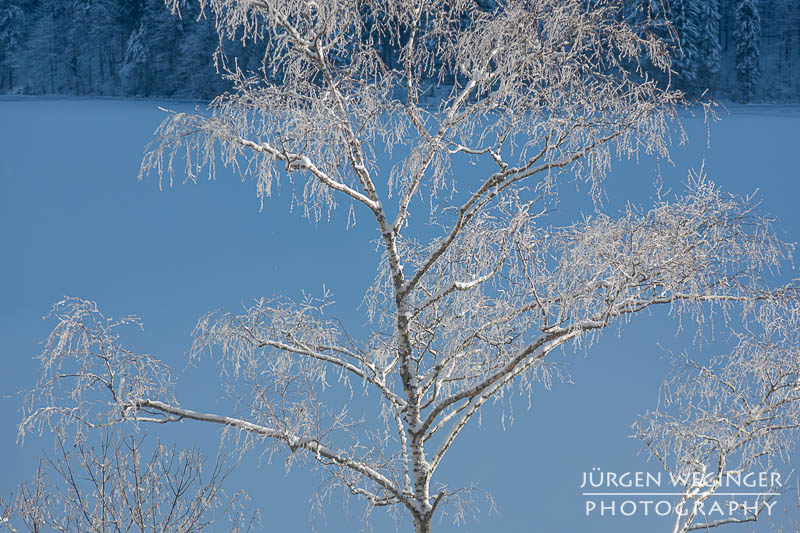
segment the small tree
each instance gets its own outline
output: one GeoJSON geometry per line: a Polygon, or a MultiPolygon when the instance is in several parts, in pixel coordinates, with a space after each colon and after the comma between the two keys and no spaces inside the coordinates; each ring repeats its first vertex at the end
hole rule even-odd
{"type": "Polygon", "coordinates": [[[697,511],[730,481],[742,478],[755,470],[765,472],[774,466],[774,459],[790,452],[800,433],[800,386],[797,379],[800,372],[800,310],[793,294],[788,305],[785,297],[765,301],[755,306],[748,324],[735,334],[736,343],[729,353],[717,356],[708,364],[701,364],[684,355],[675,358],[675,371],[663,385],[661,407],[645,414],[637,424],[637,435],[674,479],[686,480],[678,503],[685,512],[675,517],[672,533],[681,533],[728,524],[756,521],[763,511],[774,506],[774,495],[785,491],[784,481],[773,477],[758,487],[764,491],[743,514],[711,521],[697,511]]]}
{"type": "Polygon", "coordinates": [[[43,459],[32,482],[21,484],[16,499],[11,499],[5,506],[0,499],[0,529],[15,533],[23,529],[33,532],[54,531],[65,533],[118,531],[197,532],[213,527],[233,533],[248,532],[257,521],[257,514],[247,517],[241,504],[246,495],[242,491],[228,497],[222,489],[222,484],[232,470],[220,456],[215,463],[209,466],[198,451],[169,449],[158,442],[149,452],[142,437],[124,437],[106,430],[95,446],[81,440],[69,447],[58,437],[55,457],[43,459]]]}
{"type": "Polygon", "coordinates": [[[486,10],[470,1],[200,0],[200,6],[214,14],[220,35],[263,41],[268,53],[260,72],[242,72],[232,61],[226,75],[236,89],[213,100],[210,114],[170,114],[146,154],[141,168],[171,179],[175,157],[186,155],[188,177],[220,161],[252,177],[262,199],[269,196],[278,177],[286,174],[306,215],[316,220],[343,201],[352,216],[366,217],[375,227],[382,258],[363,301],[368,332],[360,336],[326,314],[330,294],[300,299],[259,299],[239,313],[211,312],[195,327],[191,358],[210,352],[219,360],[236,405],[222,415],[180,405],[167,368],[157,358],[132,352],[121,343],[118,329],[136,319],[106,319],[93,302],[68,297],[52,309],[56,324],[41,353],[42,377],[28,396],[20,432],[46,427],[63,432],[86,426],[200,421],[238,432],[239,451],[252,448],[289,452],[290,461],[305,459],[325,475],[322,491],[341,489],[372,508],[405,509],[418,533],[429,532],[437,508],[449,504],[460,510],[466,490],[437,481],[437,471],[461,432],[488,401],[554,377],[550,354],[563,346],[591,347],[599,332],[658,305],[699,324],[740,311],[747,317],[756,301],[789,299],[791,292],[771,290],[768,275],[788,253],[748,200],[726,195],[702,176],[692,176],[684,194],[660,200],[649,210],[631,207],[618,217],[597,213],[564,228],[547,218],[564,175],[587,187],[598,201],[613,156],[668,155],[671,123],[683,101],[682,93],[654,84],[646,70],[671,68],[667,48],[655,35],[638,33],[622,16],[622,3],[614,0],[511,0],[486,10]],[[453,170],[459,161],[485,161],[492,169],[465,175],[453,170]],[[332,385],[365,395],[359,403],[330,390],[332,385]],[[388,65],[378,49],[388,41],[397,52],[388,65]]]}
{"type": "Polygon", "coordinates": [[[754,0],[741,0],[736,11],[736,29],[734,33],[734,37],[736,44],[736,67],[737,79],[739,84],[740,96],[743,102],[747,102],[752,99],[758,85],[760,70],[760,38],[761,28],[760,17],[754,0]]]}

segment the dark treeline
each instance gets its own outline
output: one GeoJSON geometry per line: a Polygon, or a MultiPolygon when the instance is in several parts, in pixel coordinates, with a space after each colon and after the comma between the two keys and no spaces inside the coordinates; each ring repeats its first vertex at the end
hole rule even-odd
{"type": "MultiPolygon", "coordinates": [[[[162,0],[0,0],[0,93],[98,95],[150,97],[148,96],[207,99],[227,89],[229,84],[218,76],[213,57],[219,43],[212,21],[199,16],[198,9],[188,2],[180,18],[172,14],[162,0]]],[[[713,97],[743,101],[800,101],[800,0],[628,0],[625,15],[648,31],[663,32],[664,36],[678,35],[680,44],[675,51],[674,75],[662,82],[674,83],[693,96],[708,91],[713,97]],[[647,23],[648,18],[670,18],[674,32],[647,23]]],[[[257,70],[262,66],[263,48],[234,40],[223,43],[224,52],[244,70],[257,70]]],[[[380,43],[382,57],[390,67],[397,58],[396,44],[380,43]]],[[[476,0],[482,9],[495,9],[503,2],[496,0],[476,0]]]]}
{"type": "Polygon", "coordinates": [[[776,102],[800,100],[800,0],[629,0],[627,4],[628,16],[648,27],[648,31],[661,32],[663,37],[675,45],[673,72],[670,81],[692,97],[707,91],[714,97],[746,101],[776,102]],[[658,25],[665,17],[671,21],[671,31],[658,25]],[[648,18],[656,20],[655,24],[647,25],[648,18]]]}
{"type": "MultiPolygon", "coordinates": [[[[219,93],[225,86],[215,72],[212,56],[219,42],[210,20],[195,20],[199,13],[187,6],[182,18],[172,15],[162,0],[0,0],[6,4],[0,11],[0,91],[33,94],[52,94],[184,97],[205,99],[219,93]]],[[[235,50],[242,60],[251,60],[253,64],[242,67],[257,68],[260,58],[257,50],[235,50]]]]}

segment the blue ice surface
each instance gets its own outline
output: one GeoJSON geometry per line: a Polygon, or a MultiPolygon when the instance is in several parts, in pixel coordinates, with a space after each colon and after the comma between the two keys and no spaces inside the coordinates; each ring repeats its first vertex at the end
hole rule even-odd
{"type": "MultiPolygon", "coordinates": [[[[214,411],[221,404],[216,391],[217,369],[209,359],[199,368],[185,368],[192,326],[203,312],[218,308],[234,309],[258,296],[320,294],[323,284],[335,293],[335,313],[356,325],[364,320],[355,310],[376,269],[375,232],[366,213],[360,212],[356,228],[345,231],[347,203],[318,225],[303,219],[299,210],[290,211],[292,186],[284,179],[277,194],[260,209],[254,186],[221,169],[216,180],[159,189],[156,177],[136,181],[141,154],[163,116],[158,105],[191,112],[194,103],[103,99],[9,97],[0,99],[0,309],[0,418],[0,497],[7,496],[21,480],[30,480],[42,450],[51,452],[51,435],[29,437],[22,449],[15,441],[21,398],[13,394],[33,384],[38,372],[34,357],[53,323],[42,319],[52,304],[66,294],[96,300],[106,315],[137,314],[144,322],[144,333],[132,332],[122,341],[163,358],[176,371],[182,405],[214,411]]],[[[513,425],[502,430],[498,406],[492,407],[460,437],[437,476],[453,488],[475,481],[496,499],[497,514],[477,498],[481,512],[466,523],[465,531],[548,532],[552,531],[631,532],[668,529],[665,520],[654,517],[586,517],[580,486],[583,473],[597,467],[610,471],[659,470],[641,454],[638,442],[628,437],[636,415],[655,405],[658,387],[670,364],[654,340],[671,341],[676,323],[657,312],[606,334],[589,353],[558,355],[571,372],[571,383],[556,383],[549,392],[537,387],[532,411],[527,411],[527,398],[516,398],[513,425]]],[[[800,106],[732,106],[710,130],[710,148],[702,118],[683,117],[691,143],[673,149],[674,165],[647,159],[617,162],[605,183],[605,210],[613,215],[630,200],[646,207],[654,195],[653,181],[660,173],[664,189],[681,190],[689,168],[701,168],[727,191],[745,195],[757,189],[762,211],[773,215],[780,237],[792,242],[800,238],[800,173],[800,106]]],[[[228,488],[246,488],[263,515],[264,530],[310,530],[308,501],[319,479],[301,466],[286,475],[282,456],[268,462],[251,451],[228,488]]],[[[213,456],[218,440],[218,429],[184,423],[178,428],[147,428],[148,434],[176,440],[183,446],[198,442],[213,456]]],[[[317,525],[320,531],[351,531],[359,529],[358,506],[348,517],[336,496],[317,525]]],[[[565,193],[559,208],[569,220],[592,207],[582,192],[565,193]]],[[[457,531],[449,515],[436,524],[436,531],[457,531]]],[[[376,510],[375,530],[394,530],[376,510]]],[[[792,512],[791,496],[775,512],[792,512]]],[[[783,278],[798,277],[789,267],[783,278]]],[[[755,528],[767,532],[768,522],[755,528]]]]}

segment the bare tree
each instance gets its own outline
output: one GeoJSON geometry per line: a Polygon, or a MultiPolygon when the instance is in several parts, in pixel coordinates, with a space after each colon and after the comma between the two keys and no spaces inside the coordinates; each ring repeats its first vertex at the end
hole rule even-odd
{"type": "Polygon", "coordinates": [[[638,436],[675,479],[682,479],[684,492],[677,505],[685,512],[676,516],[673,533],[681,533],[733,523],[753,522],[766,509],[772,510],[774,497],[786,491],[787,479],[774,476],[775,459],[787,457],[797,439],[800,428],[800,311],[795,298],[780,298],[758,304],[743,331],[734,333],[737,341],[731,352],[714,358],[705,366],[683,355],[675,358],[675,371],[665,383],[659,409],[646,413],[637,424],[638,436]],[[761,491],[745,509],[734,497],[734,507],[743,512],[714,521],[698,521],[704,504],[710,508],[715,494],[722,488],[741,486],[741,479],[763,473],[768,474],[756,484],[761,491]]]}
{"type": "Polygon", "coordinates": [[[208,465],[197,449],[185,450],[170,449],[158,443],[148,449],[142,436],[121,438],[116,432],[105,430],[96,446],[79,439],[71,447],[58,437],[55,457],[42,460],[31,484],[22,483],[15,500],[10,500],[6,506],[0,526],[10,532],[25,530],[33,532],[48,531],[62,532],[149,531],[188,533],[216,529],[233,533],[250,531],[259,515],[246,516],[242,502],[248,496],[240,490],[229,497],[221,487],[231,470],[220,455],[214,464],[208,465]]]}
{"type": "Polygon", "coordinates": [[[91,302],[71,297],[53,307],[56,325],[40,356],[43,376],[28,396],[20,433],[45,428],[63,431],[122,423],[166,423],[190,420],[216,424],[237,434],[239,449],[283,450],[320,468],[327,482],[321,491],[342,489],[366,502],[367,517],[375,506],[408,511],[418,533],[428,532],[439,505],[452,504],[459,519],[470,490],[436,482],[436,472],[459,434],[486,403],[517,388],[529,394],[537,380],[550,381],[556,372],[548,355],[565,345],[589,348],[599,332],[655,306],[667,307],[674,317],[697,320],[699,335],[712,316],[724,323],[734,312],[749,316],[756,302],[794,298],[791,288],[772,290],[770,279],[789,253],[748,199],[724,194],[702,175],[691,175],[684,194],[658,199],[651,209],[630,208],[617,217],[598,213],[563,228],[547,219],[561,180],[583,183],[598,200],[613,157],[667,156],[683,94],[648,79],[648,68],[670,70],[667,47],[655,36],[628,25],[617,0],[510,0],[491,10],[470,1],[200,0],[200,5],[215,18],[219,35],[263,41],[268,48],[261,72],[244,72],[220,57],[235,90],[212,101],[209,114],[170,114],[146,154],[141,169],[172,180],[174,162],[185,156],[188,179],[221,161],[253,179],[262,199],[270,195],[278,177],[285,174],[306,215],[316,220],[340,203],[375,226],[383,259],[363,301],[370,331],[359,338],[326,314],[330,294],[300,299],[259,299],[239,313],[213,312],[201,318],[194,332],[191,358],[210,353],[218,359],[235,405],[223,416],[179,404],[167,368],[155,357],[133,353],[120,343],[118,329],[136,319],[110,320],[91,302]],[[491,171],[466,174],[454,170],[460,161],[486,161],[491,171]],[[400,51],[389,65],[377,48],[388,41],[400,51]],[[364,393],[365,401],[347,402],[335,388],[364,393]]]}

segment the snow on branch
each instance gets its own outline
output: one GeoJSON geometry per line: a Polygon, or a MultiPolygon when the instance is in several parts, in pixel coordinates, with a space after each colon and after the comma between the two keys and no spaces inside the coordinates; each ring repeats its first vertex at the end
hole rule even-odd
{"type": "MultiPolygon", "coordinates": [[[[362,496],[370,492],[370,483],[391,494],[395,503],[407,503],[396,481],[397,458],[381,456],[371,441],[375,436],[349,417],[345,406],[340,412],[332,412],[332,402],[322,403],[317,395],[327,388],[326,368],[341,372],[337,378],[349,387],[350,374],[379,389],[390,405],[400,410],[403,400],[390,391],[379,368],[353,347],[339,346],[337,325],[318,316],[324,305],[309,298],[303,306],[272,306],[261,300],[242,318],[229,315],[214,323],[212,314],[202,318],[196,329],[192,357],[213,346],[221,347],[222,373],[235,378],[227,393],[245,406],[244,417],[213,414],[181,407],[174,395],[168,367],[150,355],[140,355],[120,345],[118,328],[140,324],[133,316],[117,320],[106,318],[92,301],[69,297],[54,306],[51,315],[58,321],[40,356],[42,372],[38,385],[27,394],[19,432],[21,440],[30,431],[48,429],[58,434],[80,434],[88,428],[118,426],[122,423],[177,423],[186,420],[214,423],[228,431],[248,433],[249,438],[237,437],[241,453],[263,440],[285,445],[291,453],[302,452],[362,496]],[[258,339],[272,329],[287,341],[276,344],[258,339]],[[347,444],[337,450],[331,444],[337,437],[347,444]],[[262,354],[263,349],[275,349],[274,354],[262,354]],[[245,389],[235,387],[236,379],[245,389]]],[[[382,498],[376,495],[373,499],[377,504],[382,498]]]]}
{"type": "Polygon", "coordinates": [[[544,358],[540,348],[560,336],[578,339],[653,306],[666,305],[677,318],[687,313],[702,327],[708,317],[707,306],[718,307],[727,321],[735,304],[746,317],[757,303],[797,297],[797,283],[770,290],[763,277],[779,266],[792,250],[774,236],[768,220],[758,216],[751,201],[723,194],[715,185],[700,175],[691,178],[685,194],[670,201],[661,200],[649,212],[630,207],[617,219],[601,214],[564,229],[545,231],[533,222],[531,212],[518,207],[518,222],[492,231],[485,223],[478,223],[455,244],[451,255],[445,254],[417,291],[422,302],[428,302],[411,328],[419,333],[418,353],[424,364],[430,409],[424,427],[440,429],[436,418],[463,410],[462,401],[472,402],[499,381],[522,374],[520,369],[544,371],[535,361],[544,358]],[[497,275],[508,281],[503,291],[471,289],[469,297],[457,298],[451,280],[464,276],[458,270],[467,265],[472,269],[496,261],[501,249],[504,259],[497,275]],[[435,340],[423,332],[437,331],[435,340]]]}
{"type": "Polygon", "coordinates": [[[125,419],[131,402],[146,397],[161,397],[168,401],[174,399],[172,377],[168,367],[153,356],[133,352],[120,344],[119,331],[127,326],[141,327],[139,320],[132,316],[116,319],[108,318],[101,313],[94,302],[69,296],[53,306],[50,316],[58,322],[45,342],[40,356],[41,372],[37,385],[26,394],[23,410],[23,418],[19,425],[19,439],[23,440],[27,432],[34,430],[42,432],[45,428],[59,434],[70,426],[87,427],[109,426],[125,419]]]}
{"type": "Polygon", "coordinates": [[[292,450],[301,449],[309,452],[316,458],[330,461],[334,465],[352,470],[362,475],[393,495],[400,501],[404,501],[400,492],[391,480],[367,464],[349,457],[345,451],[334,450],[322,444],[314,437],[299,436],[288,432],[255,424],[238,418],[194,411],[170,405],[154,400],[142,400],[134,403],[133,407],[138,410],[154,410],[174,417],[176,421],[186,419],[222,425],[229,429],[238,429],[264,437],[285,443],[292,450]]]}
{"type": "Polygon", "coordinates": [[[405,401],[391,390],[386,380],[386,369],[369,350],[353,345],[340,323],[324,317],[324,308],[330,303],[328,298],[317,299],[307,298],[299,304],[290,300],[258,300],[239,315],[221,312],[208,313],[200,319],[194,331],[191,358],[199,358],[206,349],[212,353],[218,348],[222,372],[234,378],[264,379],[266,373],[280,380],[293,380],[296,373],[303,373],[327,387],[328,372],[336,372],[336,378],[352,391],[351,379],[356,379],[365,385],[374,387],[397,408],[403,408],[405,401]]]}
{"type": "MultiPolygon", "coordinates": [[[[681,500],[685,508],[696,508],[697,504],[712,496],[728,479],[742,476],[755,470],[765,471],[775,466],[777,458],[784,457],[793,450],[800,431],[800,322],[800,301],[795,294],[758,303],[741,329],[733,332],[736,343],[730,352],[715,356],[708,362],[697,362],[684,353],[674,357],[674,371],[664,383],[658,408],[643,414],[635,426],[636,434],[649,451],[676,479],[703,479],[702,485],[686,484],[681,500]]],[[[673,531],[681,533],[715,525],[696,522],[696,511],[676,518],[673,531]]],[[[764,492],[781,493],[787,488],[772,476],[764,492]]],[[[757,512],[748,518],[753,521],[769,504],[772,498],[762,497],[757,512]]]]}

